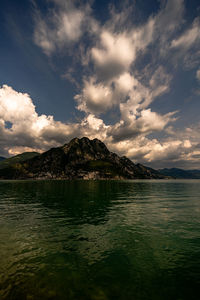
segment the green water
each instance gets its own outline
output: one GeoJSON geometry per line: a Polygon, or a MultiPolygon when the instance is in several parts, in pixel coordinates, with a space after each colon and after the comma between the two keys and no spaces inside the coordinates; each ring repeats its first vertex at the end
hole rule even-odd
{"type": "Polygon", "coordinates": [[[42,181],[38,182],[30,181],[0,181],[0,300],[11,300],[82,299],[102,300],[107,299],[167,299],[200,299],[200,181],[161,181],[136,180],[138,181],[42,181]]]}

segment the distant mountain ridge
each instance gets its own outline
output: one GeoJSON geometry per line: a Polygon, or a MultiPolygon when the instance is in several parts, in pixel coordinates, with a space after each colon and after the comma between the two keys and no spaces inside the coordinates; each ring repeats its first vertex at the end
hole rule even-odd
{"type": "Polygon", "coordinates": [[[181,179],[200,179],[200,170],[187,170],[176,168],[166,168],[162,169],[157,170],[162,174],[166,176],[170,176],[174,178],[181,179]]]}
{"type": "Polygon", "coordinates": [[[80,139],[76,137],[69,142],[61,147],[53,148],[41,154],[37,154],[33,157],[26,160],[16,162],[4,168],[0,168],[0,178],[3,179],[131,179],[142,178],[149,179],[153,178],[158,179],[166,178],[166,176],[161,174],[157,171],[139,164],[134,164],[131,160],[124,156],[120,157],[116,154],[109,151],[104,143],[97,139],[90,140],[89,138],[85,137],[80,139]]]}

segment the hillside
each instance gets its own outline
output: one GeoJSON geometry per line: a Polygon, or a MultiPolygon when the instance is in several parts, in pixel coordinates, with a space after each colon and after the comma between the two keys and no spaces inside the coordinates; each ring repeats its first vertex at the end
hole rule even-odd
{"type": "Polygon", "coordinates": [[[92,179],[128,179],[143,178],[147,179],[156,178],[164,178],[166,177],[157,171],[146,167],[140,164],[134,164],[131,160],[126,157],[120,157],[116,154],[109,151],[103,142],[97,139],[91,140],[85,137],[81,138],[82,139],[75,138],[61,147],[53,148],[48,151],[22,162],[17,162],[3,169],[0,169],[0,178],[15,179],[92,179]]]}
{"type": "Polygon", "coordinates": [[[164,169],[160,169],[159,172],[164,175],[166,176],[170,176],[174,178],[181,179],[200,179],[200,170],[187,170],[176,168],[172,168],[170,169],[166,168],[164,169]]]}
{"type": "Polygon", "coordinates": [[[19,163],[21,163],[29,159],[31,159],[36,156],[40,154],[36,152],[24,152],[24,153],[8,158],[1,160],[0,158],[0,169],[3,169],[9,167],[14,164],[19,163]]]}

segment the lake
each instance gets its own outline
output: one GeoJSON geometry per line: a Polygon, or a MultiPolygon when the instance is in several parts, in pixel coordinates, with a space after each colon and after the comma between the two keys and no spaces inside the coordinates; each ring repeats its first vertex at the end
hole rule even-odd
{"type": "Polygon", "coordinates": [[[41,300],[52,299],[83,300],[123,299],[128,300],[149,299],[175,300],[188,299],[200,299],[200,232],[200,180],[134,180],[126,181],[0,181],[0,300],[41,300]]]}

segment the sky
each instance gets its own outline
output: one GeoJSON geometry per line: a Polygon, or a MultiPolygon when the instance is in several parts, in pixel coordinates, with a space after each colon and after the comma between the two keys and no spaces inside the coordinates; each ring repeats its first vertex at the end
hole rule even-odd
{"type": "Polygon", "coordinates": [[[45,151],[52,147],[56,147],[68,142],[73,138],[85,136],[102,140],[110,150],[120,155],[125,155],[135,162],[155,168],[175,167],[189,169],[200,169],[200,2],[195,0],[131,0],[88,0],[83,1],[69,0],[2,0],[0,12],[0,156],[8,157],[27,151],[45,151]]]}

